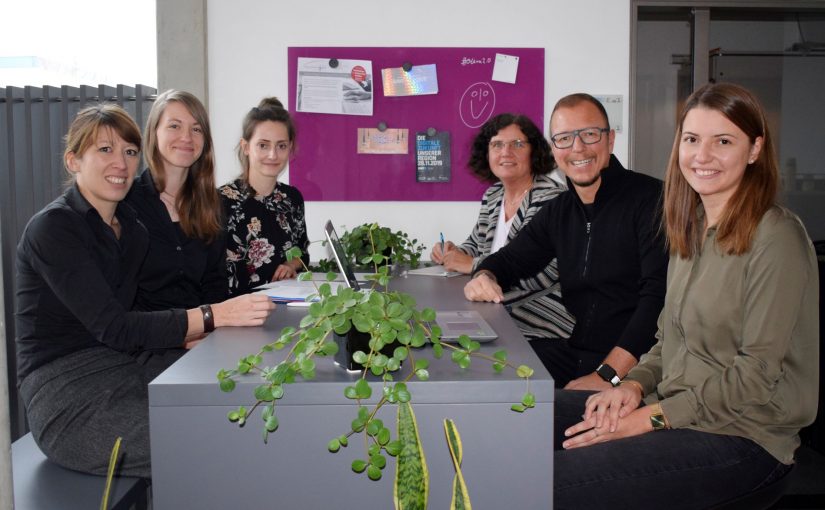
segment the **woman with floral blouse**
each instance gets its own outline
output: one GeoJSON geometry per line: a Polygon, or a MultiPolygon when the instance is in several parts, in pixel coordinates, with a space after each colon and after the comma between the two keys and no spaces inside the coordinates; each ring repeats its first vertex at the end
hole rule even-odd
{"type": "Polygon", "coordinates": [[[243,294],[258,286],[271,282],[295,277],[302,266],[300,260],[286,261],[286,251],[296,246],[303,250],[302,260],[308,264],[308,240],[306,230],[303,198],[298,189],[277,181],[292,153],[295,137],[295,129],[289,114],[277,98],[264,98],[257,107],[253,107],[244,118],[241,139],[238,146],[238,155],[243,172],[238,179],[221,187],[219,191],[223,205],[227,230],[226,257],[229,293],[233,295],[243,294]]]}

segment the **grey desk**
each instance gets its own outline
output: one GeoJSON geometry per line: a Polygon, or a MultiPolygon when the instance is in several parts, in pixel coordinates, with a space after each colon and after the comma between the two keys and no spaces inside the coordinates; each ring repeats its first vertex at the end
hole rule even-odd
{"type": "MultiPolygon", "coordinates": [[[[285,397],[275,406],[281,425],[265,445],[261,439],[262,422],[257,413],[242,429],[227,421],[225,414],[236,406],[253,404],[252,390],[260,381],[255,375],[241,381],[233,393],[220,393],[215,376],[220,368],[232,368],[240,357],[256,352],[262,345],[273,340],[284,325],[296,325],[307,310],[281,306],[262,328],[223,328],[214,333],[149,385],[154,508],[158,510],[189,508],[299,508],[304,509],[349,508],[387,509],[393,507],[394,458],[390,457],[382,479],[376,483],[349,471],[353,459],[365,457],[364,444],[358,439],[334,455],[326,450],[328,440],[348,431],[350,422],[356,416],[355,406],[343,397],[343,389],[357,379],[327,358],[318,359],[316,380],[287,385],[285,397]]],[[[454,419],[462,438],[464,448],[463,471],[475,509],[547,509],[552,507],[552,466],[553,382],[501,305],[466,302],[461,291],[467,279],[412,276],[393,280],[390,286],[412,293],[420,305],[444,310],[477,309],[499,334],[499,338],[481,348],[488,355],[504,347],[516,365],[524,363],[536,369],[529,388],[537,397],[537,406],[522,415],[509,410],[510,404],[519,401],[526,386],[511,370],[496,375],[487,362],[475,359],[468,370],[459,369],[448,357],[431,361],[429,381],[409,383],[430,474],[430,508],[448,508],[454,471],[444,437],[443,418],[454,419]]],[[[395,406],[387,406],[378,415],[395,433],[395,406]]],[[[284,356],[283,351],[273,353],[267,364],[272,365],[284,356]]],[[[427,347],[418,356],[432,356],[427,347]]]]}

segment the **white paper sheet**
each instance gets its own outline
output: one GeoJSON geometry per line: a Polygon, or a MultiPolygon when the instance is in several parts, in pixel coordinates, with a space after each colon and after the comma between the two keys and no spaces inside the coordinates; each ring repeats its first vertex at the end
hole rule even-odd
{"type": "Polygon", "coordinates": [[[296,100],[296,109],[300,112],[359,115],[371,116],[373,112],[373,84],[372,62],[367,60],[353,60],[339,59],[337,67],[330,67],[330,58],[298,58],[298,78],[296,100]]]}

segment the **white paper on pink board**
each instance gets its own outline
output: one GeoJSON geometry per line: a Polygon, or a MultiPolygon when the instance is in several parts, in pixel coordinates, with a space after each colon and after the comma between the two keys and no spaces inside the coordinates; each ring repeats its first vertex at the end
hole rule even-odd
{"type": "Polygon", "coordinates": [[[519,57],[505,54],[496,53],[492,78],[493,81],[496,81],[515,84],[518,69],[519,57]]]}

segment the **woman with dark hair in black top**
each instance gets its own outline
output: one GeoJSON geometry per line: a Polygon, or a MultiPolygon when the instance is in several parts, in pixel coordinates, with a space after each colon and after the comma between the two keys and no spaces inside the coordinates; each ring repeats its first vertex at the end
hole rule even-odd
{"type": "Polygon", "coordinates": [[[164,355],[170,349],[188,346],[204,333],[222,325],[261,325],[274,307],[264,296],[248,301],[229,300],[219,305],[233,310],[217,316],[207,307],[178,308],[152,312],[131,311],[137,291],[138,274],[149,246],[149,237],[134,210],[122,201],[133,183],[139,159],[141,138],[137,126],[123,109],[109,104],[82,109],[70,127],[64,157],[67,170],[73,175],[73,185],[29,221],[17,250],[16,336],[19,387],[34,439],[46,455],[56,463],[75,470],[105,475],[110,451],[117,437],[123,438],[119,466],[121,475],[150,477],[148,401],[147,384],[177,357],[164,355]]]}

